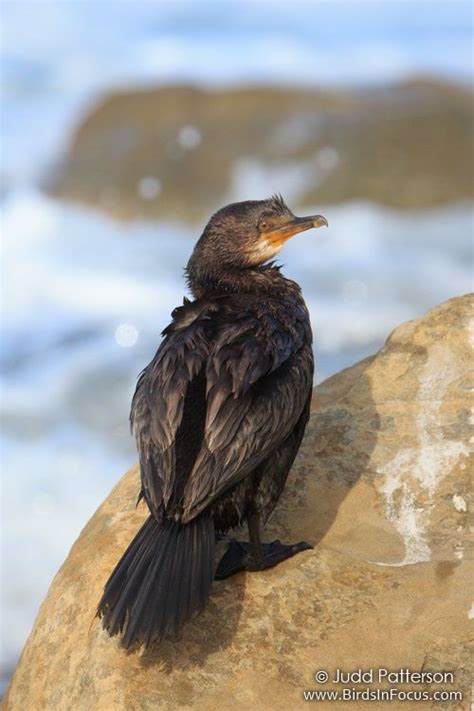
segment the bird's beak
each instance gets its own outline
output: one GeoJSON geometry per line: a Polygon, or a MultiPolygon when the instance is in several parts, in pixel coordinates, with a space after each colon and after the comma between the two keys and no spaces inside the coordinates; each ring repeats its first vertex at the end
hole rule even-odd
{"type": "Polygon", "coordinates": [[[267,232],[262,233],[261,236],[265,241],[273,246],[280,246],[286,241],[298,233],[314,228],[329,225],[325,217],[321,215],[312,215],[314,216],[296,217],[285,224],[277,228],[267,232]]]}

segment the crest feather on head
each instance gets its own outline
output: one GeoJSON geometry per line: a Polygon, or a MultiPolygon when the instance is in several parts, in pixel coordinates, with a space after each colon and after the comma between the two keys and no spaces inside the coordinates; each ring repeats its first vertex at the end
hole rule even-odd
{"type": "Polygon", "coordinates": [[[288,211],[288,208],[281,194],[279,193],[274,193],[270,198],[272,205],[276,212],[284,213],[288,211]]]}

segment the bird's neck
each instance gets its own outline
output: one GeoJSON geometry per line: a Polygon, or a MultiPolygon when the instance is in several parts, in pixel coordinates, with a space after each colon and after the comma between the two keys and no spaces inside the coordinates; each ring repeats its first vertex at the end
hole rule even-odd
{"type": "Polygon", "coordinates": [[[189,287],[196,299],[211,293],[218,295],[232,293],[237,294],[241,293],[254,294],[270,294],[274,295],[294,293],[299,294],[300,290],[297,284],[287,279],[280,273],[280,269],[270,264],[241,269],[220,267],[215,269],[206,268],[201,265],[194,265],[191,259],[186,270],[189,287]]]}

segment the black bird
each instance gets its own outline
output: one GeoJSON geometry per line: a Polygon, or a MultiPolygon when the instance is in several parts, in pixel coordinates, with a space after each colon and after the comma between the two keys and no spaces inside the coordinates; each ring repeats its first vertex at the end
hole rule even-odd
{"type": "Polygon", "coordinates": [[[151,643],[170,633],[177,634],[185,622],[206,605],[213,579],[223,579],[241,570],[253,571],[268,568],[311,546],[304,542],[291,545],[261,543],[260,528],[277,504],[299,447],[309,417],[313,372],[312,337],[309,315],[298,285],[281,274],[279,267],[269,262],[292,235],[328,223],[322,215],[296,218],[279,195],[266,200],[240,202],[226,206],[213,215],[197,243],[186,268],[188,284],[195,299],[175,309],[157,353],[139,377],[131,408],[131,423],[139,454],[142,496],[151,513],[117,565],[105,587],[97,612],[110,636],[120,634],[123,648],[151,643]],[[216,570],[214,561],[216,536],[246,521],[248,525],[249,543],[232,542],[216,570]]]}

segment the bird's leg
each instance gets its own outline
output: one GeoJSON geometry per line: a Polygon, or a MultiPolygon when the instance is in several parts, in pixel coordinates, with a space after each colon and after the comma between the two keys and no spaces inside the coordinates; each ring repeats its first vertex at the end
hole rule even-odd
{"type": "Polygon", "coordinates": [[[258,570],[267,567],[265,564],[265,556],[260,534],[260,513],[258,509],[254,509],[247,515],[247,522],[249,534],[249,540],[247,560],[247,564],[246,568],[249,570],[258,570]]]}
{"type": "Polygon", "coordinates": [[[284,545],[278,540],[262,545],[260,534],[260,512],[253,508],[247,516],[247,521],[249,533],[249,543],[231,540],[228,548],[217,568],[215,579],[225,579],[243,570],[256,571],[272,567],[301,551],[310,549],[313,547],[305,542],[289,545],[284,545]]]}

